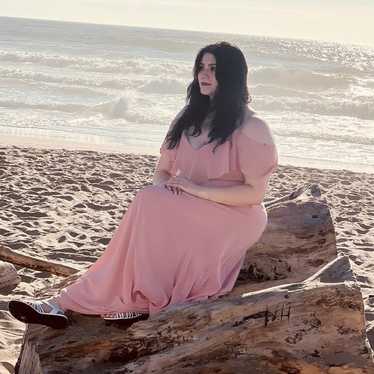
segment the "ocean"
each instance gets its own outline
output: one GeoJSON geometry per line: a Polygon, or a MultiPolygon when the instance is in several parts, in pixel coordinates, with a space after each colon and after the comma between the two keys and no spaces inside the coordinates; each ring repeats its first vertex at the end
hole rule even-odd
{"type": "Polygon", "coordinates": [[[104,25],[0,17],[0,143],[9,142],[13,139],[32,139],[47,144],[75,144],[78,148],[86,146],[99,150],[109,148],[119,152],[149,153],[157,155],[171,120],[185,103],[186,89],[191,80],[194,59],[199,49],[207,44],[224,40],[238,45],[245,54],[249,68],[248,83],[252,99],[251,106],[271,126],[278,147],[281,164],[374,172],[374,47],[293,39],[253,36],[104,25]]]}

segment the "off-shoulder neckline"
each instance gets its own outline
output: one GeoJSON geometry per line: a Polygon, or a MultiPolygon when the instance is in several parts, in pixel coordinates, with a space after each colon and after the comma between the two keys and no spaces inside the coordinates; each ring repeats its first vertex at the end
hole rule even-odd
{"type": "MultiPolygon", "coordinates": [[[[237,133],[244,137],[245,137],[245,139],[249,140],[257,144],[261,145],[265,145],[273,147],[277,146],[276,145],[275,143],[265,143],[251,137],[240,131],[241,129],[241,127],[237,127],[233,132],[231,136],[233,137],[235,133],[237,133]]],[[[182,136],[191,148],[195,151],[199,151],[214,143],[214,142],[205,143],[204,145],[198,148],[197,149],[193,147],[184,131],[183,130],[182,136]]],[[[225,141],[228,142],[229,140],[225,141]]]]}

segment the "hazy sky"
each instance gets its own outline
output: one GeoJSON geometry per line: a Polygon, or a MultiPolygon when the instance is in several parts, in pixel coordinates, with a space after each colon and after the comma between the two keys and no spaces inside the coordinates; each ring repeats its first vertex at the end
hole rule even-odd
{"type": "Polygon", "coordinates": [[[106,0],[0,0],[0,15],[7,16],[87,22],[163,28],[260,35],[325,40],[349,43],[366,44],[374,45],[374,0],[213,0],[106,0]]]}

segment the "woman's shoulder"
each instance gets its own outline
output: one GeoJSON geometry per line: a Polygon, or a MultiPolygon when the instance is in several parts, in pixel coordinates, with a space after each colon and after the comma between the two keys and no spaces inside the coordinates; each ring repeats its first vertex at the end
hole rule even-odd
{"type": "Polygon", "coordinates": [[[246,108],[242,122],[239,128],[239,132],[240,134],[260,143],[271,145],[275,145],[274,137],[273,137],[271,129],[267,122],[261,118],[250,108],[246,107],[246,108]]]}

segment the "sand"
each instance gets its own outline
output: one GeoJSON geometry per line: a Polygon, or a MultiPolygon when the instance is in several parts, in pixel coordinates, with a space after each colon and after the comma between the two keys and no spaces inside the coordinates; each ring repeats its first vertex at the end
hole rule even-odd
{"type": "MultiPolygon", "coordinates": [[[[0,146],[0,243],[30,256],[35,255],[84,269],[96,260],[105,248],[113,232],[138,190],[151,183],[157,156],[131,153],[109,153],[84,150],[48,149],[28,147],[0,146]]],[[[330,206],[336,230],[338,252],[346,254],[350,257],[364,299],[369,340],[374,348],[374,174],[360,173],[344,170],[333,170],[281,165],[272,177],[266,200],[283,196],[296,188],[309,182],[318,183],[330,206]]],[[[59,278],[43,272],[16,267],[23,280],[10,295],[0,296],[0,373],[12,373],[20,350],[25,325],[12,318],[7,311],[7,302],[13,297],[32,296],[35,291],[53,284],[59,278]]]]}

